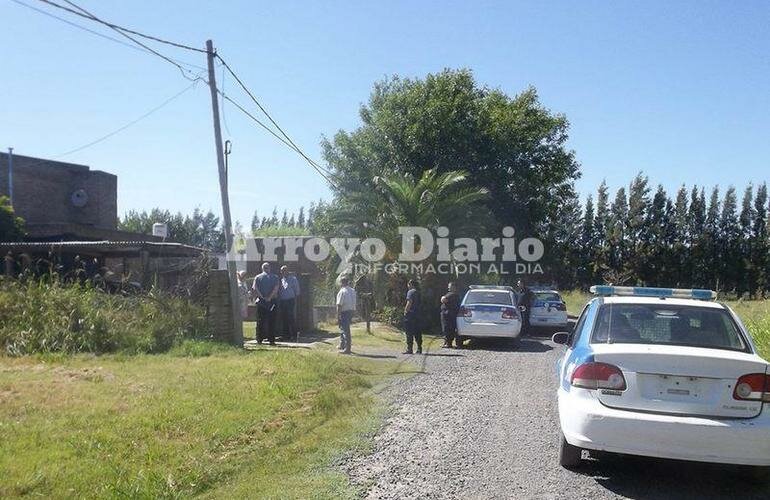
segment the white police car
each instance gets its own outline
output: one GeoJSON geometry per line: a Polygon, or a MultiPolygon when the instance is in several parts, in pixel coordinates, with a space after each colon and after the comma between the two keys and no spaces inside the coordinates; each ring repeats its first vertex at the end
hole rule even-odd
{"type": "Polygon", "coordinates": [[[758,356],[748,331],[729,307],[712,301],[716,294],[710,291],[628,287],[597,286],[590,288],[597,296],[585,306],[572,333],[555,333],[552,340],[568,347],[558,366],[558,405],[561,431],[560,464],[572,468],[581,462],[581,449],[664,458],[770,467],[770,379],[767,361],[758,356]]]}
{"type": "Polygon", "coordinates": [[[536,327],[564,327],[568,326],[568,315],[565,302],[557,291],[545,289],[541,290],[537,289],[532,291],[533,295],[529,318],[530,325],[536,327]]]}
{"type": "Polygon", "coordinates": [[[461,341],[471,338],[502,338],[517,342],[521,332],[522,320],[515,293],[511,286],[472,285],[463,298],[457,318],[457,324],[458,336],[461,341]]]}

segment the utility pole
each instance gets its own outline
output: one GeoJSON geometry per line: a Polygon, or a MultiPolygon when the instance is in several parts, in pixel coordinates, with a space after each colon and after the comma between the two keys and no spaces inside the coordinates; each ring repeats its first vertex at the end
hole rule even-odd
{"type": "Polygon", "coordinates": [[[233,246],[233,237],[229,202],[227,172],[226,171],[220,121],[218,101],[218,93],[216,85],[214,60],[215,54],[212,41],[207,39],[206,45],[208,68],[208,81],[211,94],[215,143],[216,149],[223,217],[223,228],[225,236],[226,250],[226,261],[229,280],[230,298],[234,331],[232,333],[231,342],[236,345],[243,346],[243,335],[239,304],[240,298],[237,287],[236,264],[230,257],[233,246]]]}
{"type": "Polygon", "coordinates": [[[9,146],[8,151],[8,189],[11,208],[13,208],[13,148],[9,146]]]}

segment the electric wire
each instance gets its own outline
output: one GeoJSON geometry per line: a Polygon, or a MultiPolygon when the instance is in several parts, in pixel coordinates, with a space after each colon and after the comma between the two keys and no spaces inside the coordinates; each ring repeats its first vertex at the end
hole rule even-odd
{"type": "Polygon", "coordinates": [[[317,170],[322,170],[328,175],[333,175],[329,171],[307,156],[296,144],[291,138],[273,118],[239,77],[234,72],[223,58],[218,53],[216,56],[244,91],[258,107],[262,112],[281,133],[296,152],[302,156],[307,162],[317,170]]]}
{"type": "MultiPolygon", "coordinates": [[[[156,56],[177,67],[184,78],[194,83],[200,80],[207,81],[199,75],[194,75],[192,71],[183,67],[179,62],[151,48],[133,37],[128,33],[150,40],[178,48],[207,54],[205,50],[174,42],[133,30],[102,20],[84,8],[79,6],[70,0],[64,0],[71,8],[49,0],[38,0],[48,5],[101,24],[110,28],[142,49],[156,56]]],[[[232,104],[252,120],[288,147],[297,153],[321,176],[332,185],[336,185],[330,177],[334,175],[328,170],[310,158],[291,138],[269,113],[222,57],[215,53],[215,57],[219,59],[226,70],[237,82],[242,89],[250,98],[280,133],[280,135],[234,100],[219,89],[215,89],[221,97],[232,104]]],[[[75,24],[48,13],[46,14],[73,25],[81,27],[75,24]]],[[[105,35],[98,34],[114,41],[126,44],[105,35]]],[[[25,5],[17,0],[12,0],[20,4],[25,5]]],[[[64,153],[69,154],[75,151],[64,153]]]]}
{"type": "Polygon", "coordinates": [[[138,36],[143,38],[183,49],[202,53],[206,53],[206,50],[175,42],[150,35],[118,25],[109,22],[99,18],[93,14],[69,0],[63,0],[72,7],[71,8],[48,0],[39,0],[45,3],[78,16],[98,22],[113,29],[138,36]]]}
{"type": "MultiPolygon", "coordinates": [[[[103,21],[81,7],[76,6],[74,3],[68,2],[70,3],[87,15],[81,15],[81,16],[108,26],[121,35],[153,54],[178,68],[183,77],[189,81],[193,81],[197,79],[201,79],[201,77],[194,78],[188,75],[194,74],[191,70],[187,69],[169,57],[155,50],[128,34],[123,32],[120,28],[103,21]]],[[[80,14],[76,11],[51,1],[52,0],[38,0],[44,3],[78,15],[80,14]]]]}
{"type": "Polygon", "coordinates": [[[59,159],[83,150],[102,142],[129,128],[139,122],[145,119],[166,106],[190,90],[197,86],[199,80],[196,80],[182,90],[171,96],[159,104],[137,118],[106,134],[81,146],[55,156],[51,159],[45,160],[24,166],[27,168],[49,163],[54,163],[59,159]]]}
{"type": "MultiPolygon", "coordinates": [[[[46,16],[64,23],[76,28],[94,35],[121,45],[130,49],[145,53],[150,53],[146,49],[131,43],[126,42],[68,20],[45,10],[35,7],[19,0],[10,0],[13,2],[24,7],[46,16]]],[[[203,67],[186,62],[171,58],[174,61],[179,64],[200,70],[206,70],[203,67]]]]}

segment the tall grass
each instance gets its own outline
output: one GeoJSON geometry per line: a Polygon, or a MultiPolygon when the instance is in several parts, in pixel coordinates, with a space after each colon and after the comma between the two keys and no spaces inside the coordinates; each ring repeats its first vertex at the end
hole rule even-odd
{"type": "Polygon", "coordinates": [[[103,353],[120,351],[130,353],[154,353],[166,351],[183,339],[206,336],[204,309],[182,299],[153,292],[144,295],[128,296],[108,294],[88,284],[64,283],[57,280],[18,280],[0,279],[0,351],[13,356],[36,353],[59,352],[71,353],[80,352],[103,353]]]}

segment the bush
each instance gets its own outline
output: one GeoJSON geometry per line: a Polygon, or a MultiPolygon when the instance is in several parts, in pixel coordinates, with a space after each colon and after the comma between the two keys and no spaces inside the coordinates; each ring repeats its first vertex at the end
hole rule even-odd
{"type": "Polygon", "coordinates": [[[61,352],[71,353],[80,352],[103,353],[120,351],[128,353],[152,353],[165,352],[185,338],[201,338],[207,336],[204,309],[180,298],[167,296],[153,291],[145,295],[127,296],[108,294],[88,284],[65,283],[55,280],[17,280],[0,279],[0,349],[10,355],[22,355],[36,353],[61,352]]]}
{"type": "Polygon", "coordinates": [[[372,312],[372,319],[398,328],[401,328],[403,321],[403,307],[389,306],[383,306],[383,307],[372,312]]]}

